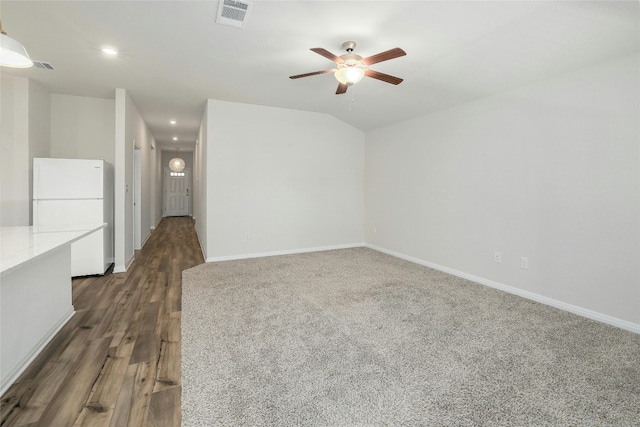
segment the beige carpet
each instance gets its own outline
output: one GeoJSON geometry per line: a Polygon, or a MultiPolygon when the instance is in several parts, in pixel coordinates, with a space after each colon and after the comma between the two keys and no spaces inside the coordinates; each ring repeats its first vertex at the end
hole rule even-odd
{"type": "Polygon", "coordinates": [[[182,339],[182,417],[184,426],[371,426],[585,425],[640,426],[640,336],[364,248],[304,254],[205,264],[183,272],[182,339]]]}

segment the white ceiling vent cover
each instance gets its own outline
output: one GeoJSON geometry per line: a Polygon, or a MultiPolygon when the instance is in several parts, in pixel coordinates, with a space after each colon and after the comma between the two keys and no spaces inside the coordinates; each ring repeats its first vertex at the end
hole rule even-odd
{"type": "Polygon", "coordinates": [[[39,61],[35,61],[34,59],[33,63],[36,68],[40,68],[49,70],[53,70],[54,68],[50,63],[39,61]]]}
{"type": "Polygon", "coordinates": [[[216,22],[220,24],[239,28],[243,28],[246,24],[252,3],[250,2],[238,0],[221,0],[218,8],[218,12],[216,22]]]}

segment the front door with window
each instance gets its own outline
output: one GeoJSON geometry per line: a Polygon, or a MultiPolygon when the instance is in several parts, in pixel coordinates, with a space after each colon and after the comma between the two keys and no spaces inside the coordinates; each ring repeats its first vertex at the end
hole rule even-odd
{"type": "Polygon", "coordinates": [[[165,169],[164,190],[164,216],[187,216],[190,214],[189,197],[189,189],[190,177],[189,168],[181,172],[172,172],[167,168],[165,169]]]}

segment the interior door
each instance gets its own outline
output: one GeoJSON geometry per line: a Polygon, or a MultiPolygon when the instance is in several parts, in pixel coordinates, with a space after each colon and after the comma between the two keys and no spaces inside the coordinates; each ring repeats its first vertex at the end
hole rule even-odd
{"type": "Polygon", "coordinates": [[[181,173],[172,172],[166,167],[165,172],[164,187],[165,191],[164,204],[164,216],[187,216],[190,214],[189,209],[189,194],[190,172],[187,168],[181,173]]]}

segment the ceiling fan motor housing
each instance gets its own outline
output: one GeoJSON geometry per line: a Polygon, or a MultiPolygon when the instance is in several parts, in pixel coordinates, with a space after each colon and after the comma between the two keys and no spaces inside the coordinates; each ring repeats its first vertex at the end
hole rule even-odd
{"type": "Polygon", "coordinates": [[[342,48],[348,52],[350,52],[349,53],[355,49],[356,45],[357,44],[353,41],[347,41],[342,44],[342,48]]]}
{"type": "Polygon", "coordinates": [[[351,53],[346,53],[348,54],[341,55],[340,58],[344,61],[342,62],[337,64],[338,67],[342,66],[343,67],[353,67],[355,66],[364,67],[364,65],[362,61],[363,58],[359,55],[351,53]]]}

